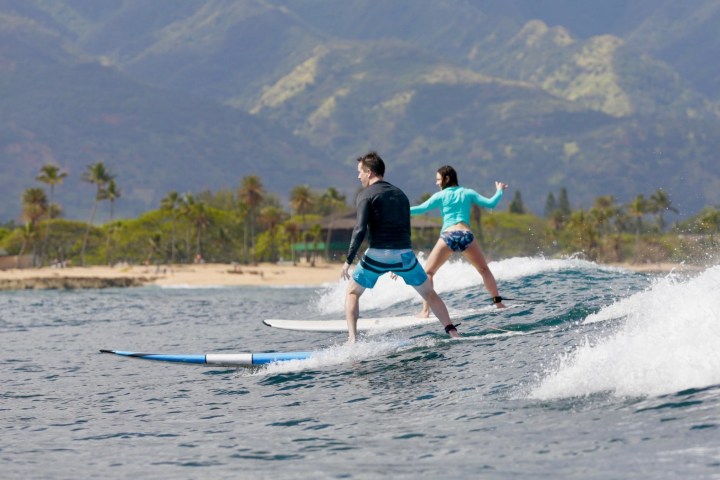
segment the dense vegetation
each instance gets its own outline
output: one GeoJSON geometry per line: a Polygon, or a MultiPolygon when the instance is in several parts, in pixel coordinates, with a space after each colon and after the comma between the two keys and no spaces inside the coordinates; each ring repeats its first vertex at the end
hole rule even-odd
{"type": "MultiPolygon", "coordinates": [[[[236,190],[206,191],[196,194],[167,193],[157,208],[133,219],[113,220],[115,204],[122,196],[115,177],[102,162],[88,166],[81,179],[95,186],[95,194],[87,200],[92,202],[92,214],[87,222],[61,219],[62,207],[52,201],[56,190],[68,175],[52,164],[44,165],[36,178],[49,189],[35,187],[25,190],[22,201],[22,225],[7,224],[0,228],[0,246],[10,255],[33,254],[36,265],[60,264],[116,264],[120,262],[153,264],[188,263],[199,260],[217,262],[299,261],[299,255],[312,264],[318,257],[341,262],[346,245],[334,246],[324,242],[330,235],[323,229],[324,219],[352,212],[345,197],[333,187],[318,192],[305,185],[298,185],[289,193],[290,211],[283,208],[276,194],[266,191],[259,176],[243,177],[236,190]],[[100,226],[93,224],[97,208],[110,208],[110,221],[100,226]]],[[[707,208],[685,221],[668,228],[667,216],[676,211],[665,191],[658,190],[647,197],[642,193],[626,204],[618,204],[612,196],[597,197],[589,210],[571,210],[567,189],[555,193],[548,193],[543,217],[527,213],[519,190],[515,192],[505,211],[474,210],[471,225],[486,252],[493,258],[534,255],[579,255],[601,262],[652,262],[669,261],[708,262],[710,252],[716,252],[715,236],[720,228],[720,209],[707,208]]],[[[428,251],[438,238],[440,221],[435,228],[416,229],[413,238],[415,249],[428,251]]]]}

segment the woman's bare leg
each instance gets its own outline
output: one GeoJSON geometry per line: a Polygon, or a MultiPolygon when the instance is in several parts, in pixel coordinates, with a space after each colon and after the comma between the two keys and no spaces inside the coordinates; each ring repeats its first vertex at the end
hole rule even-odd
{"type": "MultiPolygon", "coordinates": [[[[466,250],[462,252],[463,256],[473,265],[480,274],[482,276],[485,287],[492,297],[500,297],[496,281],[489,267],[481,249],[477,241],[473,240],[466,250]]],[[[505,308],[504,303],[500,302],[495,304],[497,308],[505,308]]]]}
{"type": "MultiPolygon", "coordinates": [[[[430,287],[434,289],[433,278],[438,269],[448,260],[452,253],[452,251],[442,239],[438,239],[429,256],[425,266],[425,270],[428,276],[430,287]]],[[[422,309],[418,316],[425,318],[429,317],[430,307],[427,301],[424,301],[422,309]]]]}

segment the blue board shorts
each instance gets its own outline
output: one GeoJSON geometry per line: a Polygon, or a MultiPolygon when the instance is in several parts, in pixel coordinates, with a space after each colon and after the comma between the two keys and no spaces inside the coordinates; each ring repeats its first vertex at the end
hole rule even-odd
{"type": "Polygon", "coordinates": [[[428,278],[426,273],[423,268],[419,263],[414,253],[411,249],[394,250],[385,250],[369,248],[364,254],[362,259],[352,273],[352,278],[361,286],[367,288],[373,288],[380,276],[386,273],[390,272],[394,273],[403,278],[406,284],[412,286],[418,286],[423,284],[428,278]]]}
{"type": "Polygon", "coordinates": [[[461,252],[467,249],[469,245],[473,242],[474,236],[472,232],[468,230],[456,230],[443,232],[440,236],[442,239],[450,249],[456,252],[461,252]]]}

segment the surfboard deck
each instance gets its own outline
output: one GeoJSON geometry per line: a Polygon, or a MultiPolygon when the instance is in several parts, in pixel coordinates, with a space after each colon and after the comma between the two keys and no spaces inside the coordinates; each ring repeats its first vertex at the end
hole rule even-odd
{"type": "Polygon", "coordinates": [[[312,354],[312,352],[274,352],[252,353],[222,353],[188,354],[149,353],[102,349],[99,353],[105,353],[146,360],[180,363],[202,364],[218,366],[249,367],[284,361],[295,360],[307,360],[312,354]]]}
{"type": "MultiPolygon", "coordinates": [[[[421,318],[413,316],[398,316],[396,317],[386,317],[366,318],[362,317],[358,319],[357,328],[359,332],[385,331],[396,330],[411,327],[429,325],[434,325],[441,329],[441,324],[437,318],[433,316],[426,318],[421,318]]],[[[347,325],[346,320],[321,320],[299,319],[295,320],[291,319],[266,319],[262,322],[269,327],[287,330],[338,333],[347,332],[347,325]]],[[[453,321],[461,320],[466,317],[477,315],[477,313],[460,316],[452,316],[453,321]]]]}
{"type": "MultiPolygon", "coordinates": [[[[358,332],[383,332],[418,326],[435,326],[442,328],[439,320],[433,315],[427,318],[412,316],[377,317],[359,317],[357,325],[358,332]]],[[[347,324],[345,319],[340,320],[336,319],[321,320],[315,319],[266,319],[262,322],[267,326],[279,329],[312,332],[319,332],[338,333],[347,332],[347,324]]],[[[450,314],[451,320],[456,324],[465,320],[475,319],[497,309],[493,305],[457,311],[450,314]]]]}

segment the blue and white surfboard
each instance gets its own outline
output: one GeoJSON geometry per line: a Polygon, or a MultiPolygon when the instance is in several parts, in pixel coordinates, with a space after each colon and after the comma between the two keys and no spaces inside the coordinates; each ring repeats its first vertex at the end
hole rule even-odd
{"type": "Polygon", "coordinates": [[[148,353],[101,349],[100,353],[108,353],[128,357],[167,362],[201,364],[219,366],[240,366],[247,367],[292,360],[304,360],[311,357],[312,352],[278,352],[256,353],[219,353],[197,354],[182,354],[148,353]]]}

